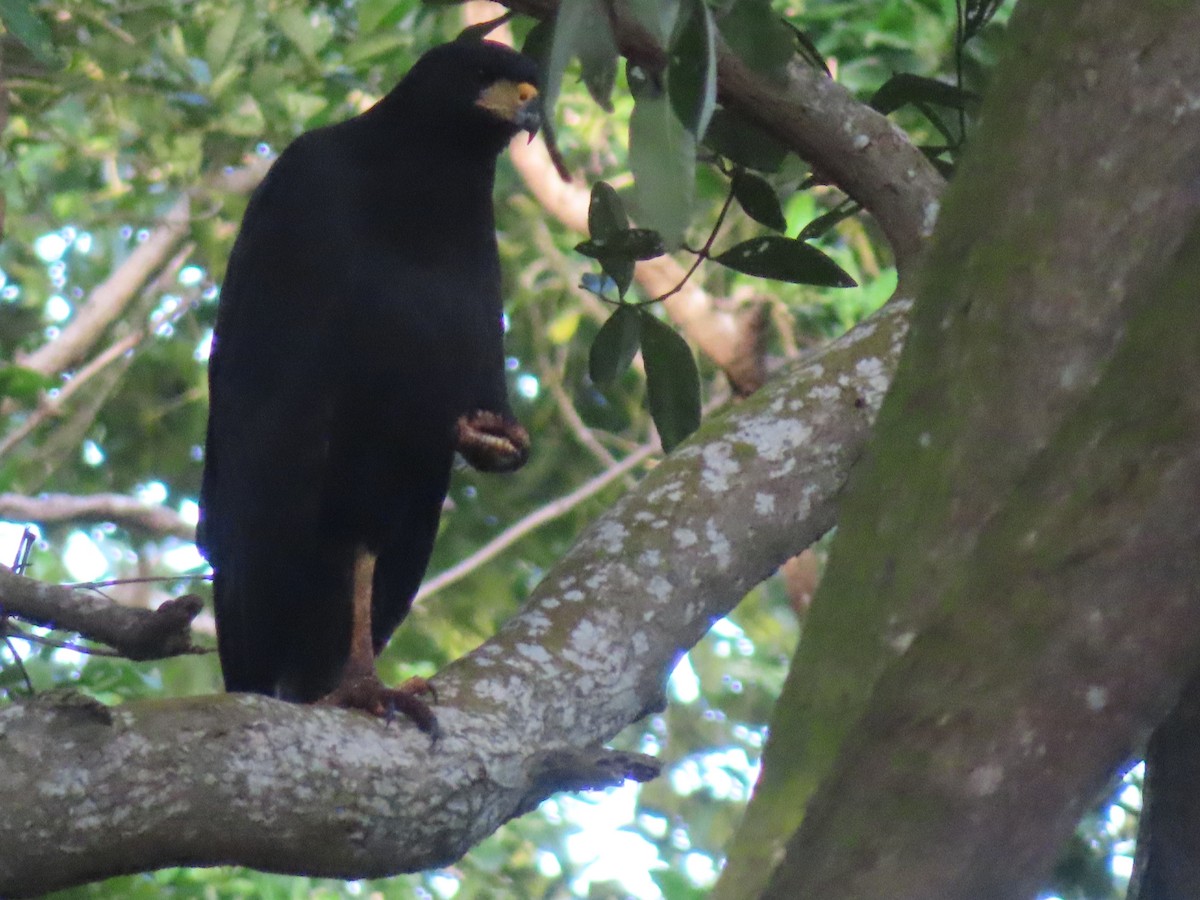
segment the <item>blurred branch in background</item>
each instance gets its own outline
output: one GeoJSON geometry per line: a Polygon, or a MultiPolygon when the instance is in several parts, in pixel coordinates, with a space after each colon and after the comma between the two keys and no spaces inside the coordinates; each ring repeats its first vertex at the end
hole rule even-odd
{"type": "Polygon", "coordinates": [[[144,503],[130,496],[110,493],[88,495],[48,494],[32,497],[11,493],[0,494],[0,519],[18,522],[34,522],[47,525],[62,524],[86,525],[98,522],[108,522],[134,534],[158,538],[169,536],[191,541],[195,538],[195,526],[171,508],[161,505],[144,503]]]}
{"type": "Polygon", "coordinates": [[[646,462],[661,449],[656,441],[640,448],[572,492],[540,507],[514,524],[466,558],[448,569],[424,581],[413,602],[421,602],[438,591],[463,578],[498,555],[518,540],[545,524],[563,515],[646,462]]]}

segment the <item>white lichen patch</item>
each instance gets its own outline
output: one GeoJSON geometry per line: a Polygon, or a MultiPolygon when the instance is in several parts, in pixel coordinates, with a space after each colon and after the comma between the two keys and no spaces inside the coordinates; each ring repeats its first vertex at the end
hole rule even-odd
{"type": "Polygon", "coordinates": [[[871,140],[870,136],[864,133],[856,134],[852,141],[853,148],[857,151],[861,151],[866,149],[871,144],[871,140]]]}
{"type": "Polygon", "coordinates": [[[835,402],[841,395],[841,391],[837,386],[827,383],[822,383],[813,386],[808,393],[808,397],[813,401],[819,404],[825,404],[835,402]]]}
{"type": "Polygon", "coordinates": [[[1095,685],[1088,687],[1086,694],[1086,701],[1088,709],[1094,712],[1099,712],[1105,709],[1108,703],[1108,690],[1101,686],[1095,685]]]}
{"type": "Polygon", "coordinates": [[[694,530],[687,528],[678,528],[672,533],[676,544],[680,549],[686,549],[695,545],[698,541],[698,536],[694,530]]]}
{"type": "Polygon", "coordinates": [[[658,568],[662,565],[663,559],[661,551],[656,549],[647,549],[640,553],[638,557],[638,564],[643,568],[658,568]]]}
{"type": "Polygon", "coordinates": [[[552,658],[549,652],[542,645],[538,644],[518,643],[516,647],[517,652],[523,657],[537,663],[542,664],[550,662],[552,658]]]}
{"type": "Polygon", "coordinates": [[[582,601],[585,597],[584,592],[577,589],[573,589],[565,592],[563,596],[566,601],[571,602],[577,602],[582,601]]]}
{"type": "Polygon", "coordinates": [[[547,597],[540,600],[540,605],[542,608],[551,610],[555,609],[561,605],[559,599],[552,597],[547,597]]]}
{"type": "Polygon", "coordinates": [[[65,768],[53,773],[47,780],[39,781],[37,785],[38,794],[48,798],[59,799],[71,797],[81,798],[88,795],[90,780],[90,774],[86,770],[73,768],[65,768]]]}
{"type": "Polygon", "coordinates": [[[929,237],[934,231],[940,212],[940,203],[936,200],[932,200],[925,205],[921,231],[923,237],[929,237]]]}
{"type": "Polygon", "coordinates": [[[759,492],[755,494],[754,502],[755,512],[761,516],[768,516],[774,513],[776,506],[775,495],[759,492]]]}
{"type": "Polygon", "coordinates": [[[676,478],[660,486],[649,492],[646,496],[649,505],[653,506],[660,504],[665,499],[671,499],[680,496],[684,484],[676,478]]]}
{"type": "Polygon", "coordinates": [[[890,378],[882,361],[877,357],[867,357],[860,360],[856,363],[854,373],[863,394],[863,399],[868,407],[877,411],[890,384],[890,378]]]}
{"type": "Polygon", "coordinates": [[[812,428],[801,420],[759,416],[747,420],[740,425],[734,437],[737,442],[751,444],[761,458],[772,462],[782,460],[798,447],[809,441],[812,435],[812,428]]]}
{"type": "Polygon", "coordinates": [[[551,620],[542,613],[533,608],[520,618],[530,635],[537,636],[545,633],[551,627],[551,620]]]}
{"type": "Polygon", "coordinates": [[[704,467],[701,472],[701,480],[705,488],[712,493],[724,493],[730,488],[730,477],[739,473],[740,467],[732,455],[733,451],[732,445],[724,441],[716,441],[704,446],[702,453],[704,467]]]}
{"type": "Polygon", "coordinates": [[[997,764],[985,764],[974,769],[969,773],[967,785],[971,793],[977,797],[986,797],[995,793],[1003,782],[1004,774],[1004,768],[997,764]]]}
{"type": "Polygon", "coordinates": [[[656,515],[648,510],[639,510],[634,514],[633,519],[639,522],[648,522],[653,521],[656,517],[656,515]]]}
{"type": "Polygon", "coordinates": [[[718,568],[722,571],[727,571],[732,561],[732,554],[729,540],[718,528],[715,519],[710,518],[706,524],[705,536],[709,543],[709,549],[716,562],[718,568]]]}
{"type": "Polygon", "coordinates": [[[646,584],[646,591],[657,600],[661,602],[668,600],[674,591],[671,582],[666,578],[660,575],[656,575],[646,584]]]}
{"type": "Polygon", "coordinates": [[[472,686],[473,693],[482,699],[494,701],[499,704],[507,701],[510,696],[518,692],[522,685],[522,679],[512,675],[504,682],[497,679],[484,679],[476,681],[472,686]]]}
{"type": "Polygon", "coordinates": [[[569,639],[569,646],[577,656],[590,656],[603,643],[607,642],[608,638],[603,629],[599,628],[595,623],[585,618],[573,630],[569,639]]]}
{"type": "Polygon", "coordinates": [[[610,519],[600,523],[596,529],[594,538],[609,555],[619,555],[624,551],[625,540],[628,535],[628,531],[620,522],[610,519]]]}
{"type": "Polygon", "coordinates": [[[893,636],[888,639],[889,646],[898,654],[902,654],[907,651],[915,639],[917,631],[909,630],[893,636]]]}

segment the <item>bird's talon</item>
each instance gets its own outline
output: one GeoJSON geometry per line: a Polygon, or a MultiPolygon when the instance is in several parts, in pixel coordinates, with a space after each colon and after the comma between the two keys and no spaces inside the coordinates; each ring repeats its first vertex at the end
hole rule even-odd
{"type": "Polygon", "coordinates": [[[528,458],[530,443],[529,435],[525,428],[517,422],[500,414],[487,410],[478,410],[460,417],[456,424],[456,448],[469,464],[481,471],[490,472],[509,472],[520,468],[528,458]]]}

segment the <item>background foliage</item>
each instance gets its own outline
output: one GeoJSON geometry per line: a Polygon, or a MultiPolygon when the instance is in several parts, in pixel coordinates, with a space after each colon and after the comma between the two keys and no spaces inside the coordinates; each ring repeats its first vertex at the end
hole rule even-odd
{"type": "MultiPolygon", "coordinates": [[[[401,0],[175,0],[45,0],[0,4],[4,77],[9,94],[2,175],[6,212],[0,271],[0,493],[129,494],[195,519],[206,410],[205,362],[224,265],[247,195],[223,177],[272,156],[299,133],[353,115],[386,91],[424,49],[461,31],[461,9],[401,0]],[[82,303],[141,246],[184,193],[192,200],[181,248],[83,357],[45,377],[21,364],[69,327],[82,303]]],[[[699,896],[711,882],[755,776],[766,721],[784,676],[821,548],[791,574],[763,584],[687,658],[673,680],[669,710],[630,729],[618,742],[664,758],[664,778],[605,797],[558,798],[498,833],[451,870],[373,883],[316,882],[231,869],[175,870],[116,880],[73,892],[82,895],[486,897],[699,896]]],[[[518,413],[535,437],[535,454],[524,471],[503,480],[459,469],[430,572],[445,571],[515,523],[606,470],[656,434],[647,406],[646,366],[626,366],[633,345],[610,324],[607,349],[590,350],[610,314],[623,264],[574,251],[585,236],[562,227],[533,200],[505,158],[499,171],[497,214],[509,306],[510,385],[518,413]]],[[[694,206],[647,203],[629,177],[663,165],[660,145],[639,158],[628,150],[629,129],[699,127],[713,110],[701,83],[684,104],[653,106],[639,72],[610,67],[602,47],[556,48],[519,17],[511,23],[516,43],[585,57],[565,71],[556,116],[558,143],[568,168],[590,184],[605,180],[636,222],[657,226],[669,245],[703,246],[726,201],[732,160],[744,162],[713,254],[776,229],[792,237],[843,201],[794,157],[760,160],[728,142],[738,136],[718,111],[707,140],[725,159],[686,175],[694,206]]],[[[718,7],[689,6],[696,58],[714,18],[725,40],[787,59],[803,45],[780,22],[802,30],[836,77],[866,101],[898,73],[954,81],[956,4],[931,0],[859,0],[852,2],[738,0],[718,7]]],[[[589,520],[621,493],[619,479],[419,606],[384,654],[385,679],[432,673],[494,632],[589,520]]],[[[709,262],[693,276],[727,310],[762,305],[766,357],[775,361],[835,335],[878,306],[895,286],[887,251],[870,221],[851,215],[823,231],[816,244],[859,284],[849,291],[763,280],[709,262]]],[[[39,525],[28,573],[47,581],[79,582],[157,576],[168,579],[111,588],[126,603],[153,604],[188,590],[207,596],[206,569],[187,540],[110,524],[39,525]]],[[[138,664],[10,639],[0,658],[0,687],[11,696],[68,683],[112,704],[137,697],[213,692],[221,685],[214,655],[138,664]]],[[[1113,847],[1127,853],[1138,801],[1134,786],[1084,824],[1054,886],[1064,897],[1110,897],[1113,847]]],[[[928,86],[878,97],[919,143],[942,149],[962,137],[957,111],[930,105],[928,86]]],[[[961,65],[965,88],[982,88],[1002,26],[995,22],[970,44],[961,65]]],[[[706,406],[730,401],[727,379],[702,356],[698,379],[706,406]]],[[[670,443],[678,409],[677,358],[661,381],[675,392],[655,418],[670,443]]],[[[652,306],[638,313],[643,344],[673,340],[652,306]]],[[[0,523],[0,556],[12,562],[25,522],[0,523]]],[[[675,86],[692,76],[672,71],[675,86]]]]}

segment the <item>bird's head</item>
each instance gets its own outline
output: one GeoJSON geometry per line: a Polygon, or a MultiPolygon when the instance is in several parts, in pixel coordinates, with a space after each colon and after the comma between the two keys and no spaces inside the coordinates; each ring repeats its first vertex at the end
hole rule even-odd
{"type": "Polygon", "coordinates": [[[409,109],[418,108],[425,127],[441,125],[448,135],[467,141],[483,141],[489,144],[496,143],[496,150],[521,130],[534,134],[541,125],[541,107],[537,85],[539,77],[538,67],[533,60],[501,44],[489,41],[471,41],[461,40],[441,45],[428,51],[418,60],[393,93],[403,97],[409,109]]]}

